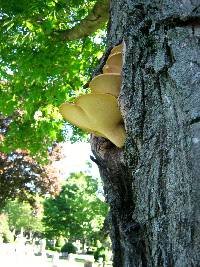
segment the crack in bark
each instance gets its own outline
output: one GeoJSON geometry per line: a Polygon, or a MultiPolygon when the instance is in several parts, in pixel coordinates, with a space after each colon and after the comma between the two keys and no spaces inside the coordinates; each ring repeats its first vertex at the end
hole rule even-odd
{"type": "Polygon", "coordinates": [[[195,123],[200,123],[200,117],[197,117],[195,118],[190,121],[190,125],[197,124],[195,123]]]}
{"type": "Polygon", "coordinates": [[[145,119],[146,115],[145,102],[145,86],[143,76],[141,78],[141,85],[142,97],[141,102],[142,102],[141,121],[141,135],[142,137],[141,142],[144,142],[144,135],[145,119]]]}
{"type": "Polygon", "coordinates": [[[175,55],[174,57],[173,51],[168,42],[168,40],[165,36],[165,42],[164,42],[166,50],[167,60],[168,58],[169,64],[165,67],[167,67],[167,71],[168,73],[168,69],[172,67],[172,66],[175,62],[176,61],[175,59],[175,55]]]}
{"type": "Polygon", "coordinates": [[[158,30],[162,27],[164,27],[165,30],[174,29],[172,28],[180,27],[193,26],[200,25],[199,16],[195,16],[196,15],[192,16],[188,16],[187,19],[184,20],[179,17],[168,17],[164,19],[158,20],[155,24],[155,31],[160,31],[158,30]]]}

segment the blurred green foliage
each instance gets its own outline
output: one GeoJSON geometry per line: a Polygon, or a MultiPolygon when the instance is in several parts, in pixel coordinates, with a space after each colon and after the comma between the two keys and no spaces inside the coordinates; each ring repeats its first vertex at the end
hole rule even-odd
{"type": "Polygon", "coordinates": [[[65,244],[65,238],[62,236],[60,236],[56,241],[55,245],[56,247],[60,247],[60,248],[64,246],[65,244]]]}
{"type": "MultiPolygon", "coordinates": [[[[37,154],[41,158],[45,155],[47,148],[55,141],[59,142],[64,140],[69,127],[63,121],[58,111],[59,105],[65,101],[69,101],[73,100],[75,96],[86,93],[88,89],[84,86],[90,78],[92,71],[95,67],[104,50],[105,40],[105,32],[103,28],[92,36],[79,40],[67,42],[62,41],[55,37],[52,33],[56,31],[69,29],[78,23],[89,13],[95,2],[90,0],[35,0],[31,1],[27,0],[1,0],[0,13],[0,107],[0,112],[5,116],[9,116],[13,119],[3,142],[0,143],[0,150],[7,153],[18,148],[27,149],[33,154],[37,154]]],[[[71,135],[72,141],[88,136],[73,126],[75,135],[71,135]]]]}
{"type": "Polygon", "coordinates": [[[34,210],[30,205],[29,203],[25,202],[21,202],[16,199],[17,200],[8,200],[5,207],[3,208],[2,213],[6,215],[8,219],[8,223],[10,231],[15,231],[19,233],[23,227],[24,232],[25,231],[38,233],[42,233],[43,229],[42,221],[43,211],[43,207],[41,203],[37,199],[37,204],[34,210]]]}
{"type": "Polygon", "coordinates": [[[94,253],[94,257],[95,261],[97,261],[101,258],[103,258],[103,261],[106,261],[107,260],[106,249],[105,247],[100,247],[99,249],[98,247],[94,253]]]}
{"type": "Polygon", "coordinates": [[[68,242],[64,244],[61,249],[61,252],[67,252],[68,254],[71,253],[75,254],[77,252],[77,248],[70,242],[68,242]]]}
{"type": "Polygon", "coordinates": [[[12,242],[14,239],[13,240],[13,235],[11,231],[10,232],[9,223],[9,219],[7,215],[3,213],[1,213],[0,216],[0,240],[2,237],[2,241],[6,243],[12,242]]]}
{"type": "Polygon", "coordinates": [[[88,175],[81,173],[73,173],[66,181],[62,188],[60,194],[54,198],[49,198],[44,201],[44,216],[43,220],[45,229],[45,233],[46,237],[53,239],[57,237],[62,236],[72,241],[77,239],[83,241],[83,242],[87,241],[90,243],[94,242],[99,239],[100,230],[103,228],[103,223],[108,211],[108,207],[106,203],[97,194],[98,188],[98,184],[97,180],[88,175]]]}

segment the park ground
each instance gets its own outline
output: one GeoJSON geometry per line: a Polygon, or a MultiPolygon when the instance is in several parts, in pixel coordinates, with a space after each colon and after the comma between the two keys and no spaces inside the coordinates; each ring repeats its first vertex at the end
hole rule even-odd
{"type": "MultiPolygon", "coordinates": [[[[28,253],[24,251],[16,251],[12,245],[8,244],[4,244],[0,249],[0,266],[3,267],[57,267],[84,267],[84,264],[85,260],[89,259],[87,255],[82,255],[74,254],[68,259],[61,259],[59,258],[59,254],[54,254],[50,257],[46,256],[48,255],[48,250],[43,256],[41,255],[36,255],[33,253],[28,253]]],[[[102,266],[93,262],[92,267],[95,267],[102,266]]]]}

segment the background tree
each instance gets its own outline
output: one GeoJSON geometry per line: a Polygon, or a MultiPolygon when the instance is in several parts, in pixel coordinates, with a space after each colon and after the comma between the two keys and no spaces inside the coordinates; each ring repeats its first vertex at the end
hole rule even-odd
{"type": "Polygon", "coordinates": [[[0,242],[12,242],[13,240],[13,235],[9,228],[8,217],[6,214],[2,213],[0,215],[0,242]]]}
{"type": "MultiPolygon", "coordinates": [[[[48,157],[49,162],[43,166],[36,161],[30,154],[27,150],[21,150],[19,149],[11,153],[4,153],[0,152],[0,207],[3,207],[8,199],[12,199],[16,198],[28,201],[33,205],[35,201],[35,195],[39,194],[43,196],[48,193],[51,194],[55,194],[59,192],[60,188],[60,184],[58,171],[52,166],[52,162],[60,159],[61,155],[61,147],[55,143],[49,150],[48,157]]],[[[6,135],[12,118],[4,118],[1,114],[0,119],[1,130],[2,134],[0,136],[3,139],[6,135]]]]}
{"type": "Polygon", "coordinates": [[[42,220],[43,212],[42,204],[37,201],[37,205],[33,210],[33,206],[32,208],[29,203],[18,201],[17,199],[12,201],[7,201],[6,205],[3,210],[3,211],[7,216],[10,230],[14,231],[15,233],[17,230],[18,234],[22,229],[26,232],[32,232],[41,233],[43,230],[42,220]]]}
{"type": "Polygon", "coordinates": [[[108,208],[105,202],[101,200],[98,194],[98,184],[97,180],[88,175],[81,173],[72,173],[68,179],[65,182],[59,195],[54,198],[49,198],[45,200],[44,205],[44,216],[43,220],[45,227],[45,232],[48,237],[51,238],[62,236],[71,240],[80,239],[84,242],[88,242],[90,243],[98,239],[99,231],[102,229],[104,220],[108,211],[108,208]]]}

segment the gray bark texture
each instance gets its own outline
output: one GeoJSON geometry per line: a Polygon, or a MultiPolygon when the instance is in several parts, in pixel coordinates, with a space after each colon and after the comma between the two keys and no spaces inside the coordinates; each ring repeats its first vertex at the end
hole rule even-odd
{"type": "Polygon", "coordinates": [[[91,146],[103,180],[106,199],[110,206],[111,239],[112,239],[114,257],[113,262],[113,267],[195,267],[200,266],[200,0],[111,0],[108,41],[108,50],[123,41],[125,45],[123,70],[122,74],[123,78],[119,102],[120,109],[123,116],[127,134],[127,138],[124,148],[119,149],[103,138],[91,136],[91,146]]]}

